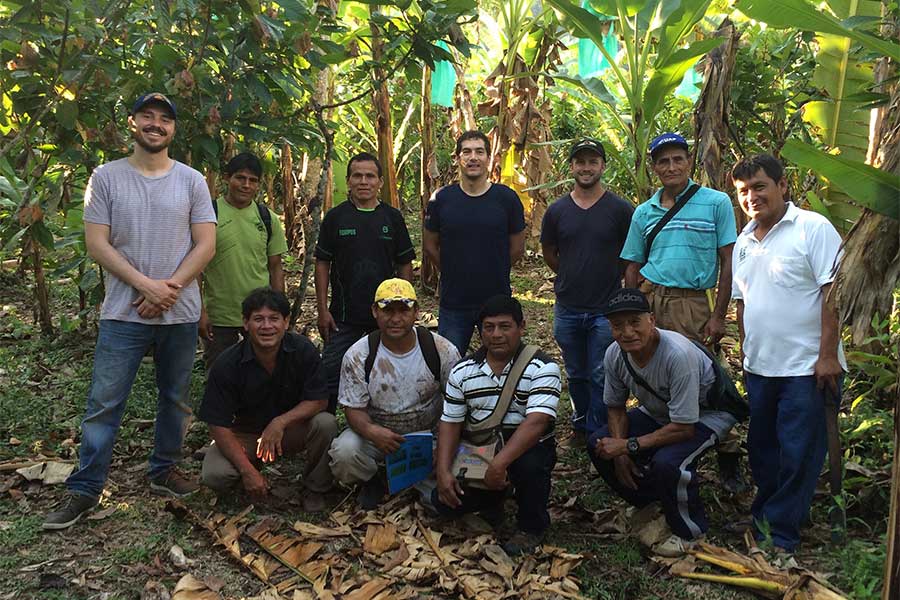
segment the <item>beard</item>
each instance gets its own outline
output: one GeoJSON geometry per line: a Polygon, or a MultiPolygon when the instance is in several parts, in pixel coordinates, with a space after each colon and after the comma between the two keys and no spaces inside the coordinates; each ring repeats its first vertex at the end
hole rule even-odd
{"type": "Polygon", "coordinates": [[[156,154],[166,149],[169,145],[171,141],[171,138],[163,137],[159,142],[153,143],[150,142],[146,139],[141,131],[136,131],[132,134],[135,141],[142,149],[151,154],[156,154]]]}
{"type": "Polygon", "coordinates": [[[590,189],[600,181],[602,174],[598,174],[585,182],[580,181],[576,175],[575,179],[574,177],[576,186],[582,189],[590,189]]]}

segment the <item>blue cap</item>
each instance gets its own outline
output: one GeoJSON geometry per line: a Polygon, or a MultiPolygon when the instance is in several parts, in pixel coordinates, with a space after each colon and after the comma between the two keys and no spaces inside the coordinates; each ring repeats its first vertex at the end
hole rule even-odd
{"type": "Polygon", "coordinates": [[[666,146],[672,145],[680,147],[688,151],[689,147],[687,142],[684,137],[676,133],[667,132],[658,136],[651,141],[649,147],[649,152],[652,158],[654,157],[657,151],[666,146]]]}
{"type": "Polygon", "coordinates": [[[139,97],[134,104],[132,108],[131,115],[133,115],[148,104],[153,103],[161,104],[170,110],[173,119],[177,119],[176,109],[175,105],[168,97],[161,93],[157,92],[150,92],[139,97]]]}

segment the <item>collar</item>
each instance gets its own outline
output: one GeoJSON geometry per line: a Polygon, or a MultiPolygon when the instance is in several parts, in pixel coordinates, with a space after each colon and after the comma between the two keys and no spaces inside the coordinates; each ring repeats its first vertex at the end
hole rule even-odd
{"type": "MultiPolygon", "coordinates": [[[[650,203],[664,210],[669,210],[662,207],[660,203],[661,196],[664,188],[659,188],[649,200],[650,203]]],[[[690,189],[692,185],[696,183],[693,179],[689,178],[686,186],[683,191],[676,196],[676,201],[690,189]]]]}
{"type": "MultiPolygon", "coordinates": [[[[772,227],[773,230],[783,223],[794,223],[800,214],[800,210],[791,200],[786,200],[787,209],[781,220],[772,227]]],[[[749,222],[744,228],[741,233],[744,234],[748,234],[754,231],[758,225],[755,219],[749,222]]]]}
{"type": "MultiPolygon", "coordinates": [[[[299,347],[297,335],[288,330],[283,338],[278,353],[285,352],[291,353],[297,351],[299,347]]],[[[251,343],[248,336],[241,341],[241,357],[240,362],[241,364],[255,360],[255,354],[251,343]]]]}
{"type": "MultiPolygon", "coordinates": [[[[473,354],[473,358],[479,366],[482,371],[487,375],[494,376],[494,374],[486,360],[487,354],[487,350],[484,346],[473,354]]],[[[514,354],[504,367],[500,374],[501,375],[508,373],[512,365],[521,353],[525,346],[524,342],[520,341],[520,345],[514,354]]]]}

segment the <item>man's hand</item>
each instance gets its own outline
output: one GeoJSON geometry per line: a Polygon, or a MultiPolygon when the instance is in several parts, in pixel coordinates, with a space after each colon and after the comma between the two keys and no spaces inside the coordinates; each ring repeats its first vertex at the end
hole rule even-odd
{"type": "Polygon", "coordinates": [[[452,508],[458,508],[462,503],[459,497],[465,495],[458,480],[447,470],[441,470],[436,473],[437,481],[438,497],[443,504],[452,508]]]}
{"type": "Polygon", "coordinates": [[[484,483],[485,487],[492,490],[504,490],[508,485],[507,474],[507,470],[506,466],[499,464],[496,459],[490,462],[485,474],[484,483]]]}
{"type": "Polygon", "coordinates": [[[623,486],[629,489],[637,490],[637,482],[634,480],[641,477],[641,473],[637,466],[629,456],[625,455],[620,455],[613,459],[614,470],[617,478],[623,486]]]}
{"type": "Polygon", "coordinates": [[[328,342],[331,336],[332,331],[337,332],[338,330],[337,326],[330,312],[326,309],[319,311],[317,321],[317,325],[320,335],[324,342],[328,342]]]}
{"type": "Polygon", "coordinates": [[[258,441],[257,450],[257,457],[264,462],[274,462],[277,457],[282,455],[282,442],[284,431],[284,427],[276,416],[267,426],[262,433],[258,441]]]}
{"type": "Polygon", "coordinates": [[[828,357],[819,357],[814,366],[814,373],[818,389],[834,394],[838,394],[838,381],[843,372],[842,368],[838,360],[836,355],[828,357]]]}
{"type": "Polygon", "coordinates": [[[202,309],[200,318],[198,324],[199,337],[208,341],[212,341],[214,337],[212,326],[205,308],[204,306],[202,309]]]}
{"type": "MultiPolygon", "coordinates": [[[[141,286],[137,288],[143,299],[157,306],[163,310],[169,310],[175,303],[178,299],[182,285],[172,280],[158,280],[148,279],[141,286]]],[[[136,300],[135,305],[139,304],[136,300]]]]}
{"type": "Polygon", "coordinates": [[[139,316],[145,319],[152,319],[161,315],[165,311],[157,305],[150,302],[142,296],[132,303],[134,305],[139,316]]]}
{"type": "Polygon", "coordinates": [[[725,326],[725,322],[723,318],[715,314],[713,314],[704,326],[702,333],[703,338],[706,344],[711,345],[719,342],[724,336],[726,331],[725,326]]]}
{"type": "Polygon", "coordinates": [[[627,440],[619,438],[605,437],[598,440],[595,449],[598,456],[603,459],[607,460],[611,460],[621,456],[627,455],[627,440]]]}
{"type": "Polygon", "coordinates": [[[254,497],[260,498],[264,497],[268,494],[269,484],[265,477],[255,468],[251,468],[241,474],[243,487],[248,494],[254,497]]]}
{"type": "Polygon", "coordinates": [[[396,433],[387,428],[373,424],[366,437],[384,454],[390,454],[399,449],[401,445],[405,440],[404,436],[396,433]]]}

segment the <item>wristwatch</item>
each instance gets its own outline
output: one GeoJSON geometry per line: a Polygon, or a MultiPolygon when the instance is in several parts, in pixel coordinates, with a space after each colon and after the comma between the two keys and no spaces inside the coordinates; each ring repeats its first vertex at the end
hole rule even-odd
{"type": "Polygon", "coordinates": [[[637,454],[640,450],[640,445],[636,437],[631,437],[627,440],[626,447],[629,455],[633,456],[637,454]]]}

